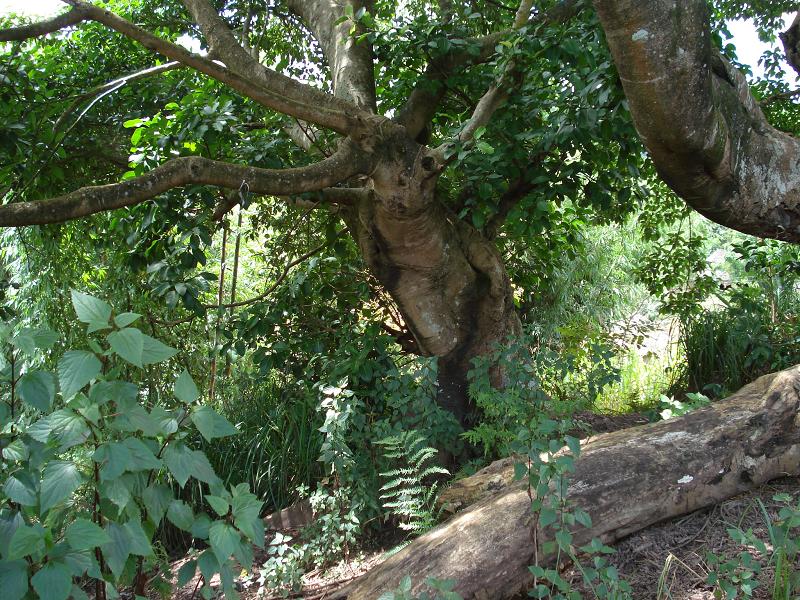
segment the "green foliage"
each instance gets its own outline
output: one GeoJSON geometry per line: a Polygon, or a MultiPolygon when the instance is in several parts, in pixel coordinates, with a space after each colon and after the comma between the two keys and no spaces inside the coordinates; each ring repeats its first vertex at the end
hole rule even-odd
{"type": "Polygon", "coordinates": [[[684,415],[698,408],[706,406],[710,403],[710,399],[703,394],[690,392],[686,394],[688,401],[682,402],[670,397],[663,395],[660,398],[660,409],[659,416],[664,420],[684,415]]]}
{"type": "Polygon", "coordinates": [[[198,558],[206,589],[213,574],[219,573],[226,595],[234,598],[232,560],[246,566],[252,562],[252,544],[263,545],[262,503],[243,485],[224,487],[202,452],[189,448],[190,421],[207,437],[222,437],[237,433],[229,421],[200,404],[195,384],[184,370],[174,384],[179,402],[155,402],[136,386],[119,378],[129,367],[163,363],[175,354],[175,350],[130,326],[136,318],[129,313],[114,314],[109,304],[88,294],[73,292],[73,304],[79,321],[87,325],[93,351],[68,350],[58,362],[57,377],[42,368],[46,352],[59,338],[48,330],[2,325],[3,360],[0,447],[3,459],[0,469],[4,483],[0,496],[0,572],[12,599],[23,598],[30,588],[45,598],[86,597],[77,584],[88,580],[102,597],[114,595],[119,587],[133,584],[138,594],[144,594],[142,575],[156,570],[152,585],[158,589],[170,588],[162,573],[166,565],[154,535],[166,522],[190,532],[195,539],[208,545],[198,558]],[[191,478],[205,484],[218,519],[194,510],[175,497],[170,481],[183,488],[191,478]]]}
{"type": "Polygon", "coordinates": [[[412,590],[413,583],[411,576],[407,575],[401,579],[399,586],[395,590],[383,593],[378,600],[462,600],[462,598],[454,589],[457,583],[453,580],[442,580],[430,577],[425,580],[425,584],[429,589],[424,591],[418,595],[413,595],[412,590]]]}
{"type": "Polygon", "coordinates": [[[715,588],[715,597],[731,600],[740,596],[751,597],[755,588],[759,586],[758,575],[768,567],[773,567],[773,585],[771,595],[772,600],[788,600],[796,597],[800,589],[800,572],[796,568],[797,557],[800,553],[800,537],[796,536],[800,528],[800,503],[796,502],[790,494],[778,494],[772,498],[780,505],[777,519],[773,520],[761,500],[757,499],[760,514],[766,527],[768,539],[764,540],[755,535],[751,528],[745,531],[738,527],[732,527],[727,530],[732,539],[746,548],[733,557],[722,556],[709,552],[706,557],[709,567],[707,582],[715,588]]]}
{"type": "Polygon", "coordinates": [[[541,327],[530,327],[525,334],[509,339],[491,352],[472,361],[475,367],[470,373],[470,395],[484,416],[481,422],[474,428],[464,433],[464,437],[472,443],[481,445],[487,457],[507,454],[519,427],[544,414],[556,417],[562,417],[582,408],[591,407],[603,387],[618,379],[618,370],[611,361],[614,353],[607,337],[600,331],[571,331],[565,328],[549,337],[541,327]],[[505,384],[499,388],[494,385],[499,376],[505,384]]]}
{"type": "Polygon", "coordinates": [[[686,376],[688,386],[697,390],[703,390],[718,396],[727,394],[763,374],[783,369],[800,362],[800,347],[796,333],[796,324],[800,314],[800,296],[797,289],[797,275],[800,258],[797,247],[780,242],[744,238],[733,244],[734,258],[730,259],[728,268],[735,278],[730,286],[717,294],[718,301],[695,315],[682,318],[683,335],[681,340],[686,358],[686,376]]]}
{"type": "Polygon", "coordinates": [[[438,513],[435,508],[437,483],[426,485],[426,481],[436,475],[445,476],[450,475],[447,470],[432,463],[438,452],[428,445],[426,440],[416,431],[409,431],[377,441],[384,449],[384,458],[395,464],[395,468],[379,473],[386,481],[380,489],[384,508],[399,521],[400,528],[418,535],[433,527],[437,521],[438,513]]]}
{"type": "MultiPolygon", "coordinates": [[[[616,568],[609,563],[607,556],[614,553],[613,549],[603,544],[596,538],[589,543],[579,547],[573,544],[574,532],[581,527],[591,527],[591,517],[584,509],[570,506],[566,498],[568,479],[575,469],[575,463],[581,452],[579,440],[564,433],[570,426],[569,421],[559,422],[540,417],[532,420],[529,426],[521,429],[513,445],[513,451],[525,461],[515,463],[515,479],[526,479],[531,500],[533,544],[541,549],[541,556],[537,550],[534,556],[544,558],[557,565],[567,558],[581,573],[584,583],[592,592],[595,598],[613,600],[632,599],[630,585],[620,578],[616,568]],[[540,541],[538,537],[547,531],[547,541],[540,541]]],[[[528,593],[530,597],[558,600],[578,600],[582,597],[556,569],[543,567],[537,563],[529,567],[534,580],[528,593]]]]}

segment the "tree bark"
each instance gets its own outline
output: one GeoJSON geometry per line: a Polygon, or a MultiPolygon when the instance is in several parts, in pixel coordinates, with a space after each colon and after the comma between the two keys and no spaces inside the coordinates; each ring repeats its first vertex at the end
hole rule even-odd
{"type": "MultiPolygon", "coordinates": [[[[679,418],[592,437],[585,441],[567,492],[569,502],[591,514],[593,526],[572,531],[576,547],[597,538],[608,544],[659,521],[690,512],[721,501],[781,475],[800,473],[800,365],[782,372],[764,376],[727,399],[679,418]]],[[[415,595],[424,590],[427,576],[457,580],[455,590],[466,599],[513,598],[528,588],[531,578],[527,567],[533,563],[530,501],[526,485],[513,481],[513,460],[507,458],[445,490],[441,499],[452,507],[475,503],[426,534],[333,597],[352,600],[377,598],[382,592],[395,589],[406,574],[413,578],[415,595]]],[[[550,532],[541,529],[537,539],[545,542],[550,532]]]]}
{"type": "Polygon", "coordinates": [[[397,135],[386,141],[371,177],[372,196],[359,203],[357,237],[366,263],[395,301],[422,354],[439,358],[439,402],[465,426],[471,425],[473,410],[467,394],[467,371],[472,367],[471,359],[489,350],[492,345],[519,331],[519,321],[514,309],[511,287],[500,256],[495,247],[476,230],[453,215],[435,196],[435,184],[442,167],[433,157],[434,152],[407,137],[403,128],[399,128],[397,135]]]}
{"type": "Polygon", "coordinates": [[[798,242],[800,238],[800,141],[770,126],[750,92],[744,75],[729,64],[712,46],[709,19],[709,4],[704,0],[593,0],[617,67],[636,127],[660,175],[672,189],[696,210],[713,221],[748,234],[798,242]]]}

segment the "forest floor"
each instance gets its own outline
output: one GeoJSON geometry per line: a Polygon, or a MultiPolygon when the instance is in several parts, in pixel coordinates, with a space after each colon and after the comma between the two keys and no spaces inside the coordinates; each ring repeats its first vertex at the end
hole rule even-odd
{"type": "MultiPolygon", "coordinates": [[[[746,549],[765,565],[758,577],[759,584],[751,598],[770,599],[775,567],[768,565],[769,557],[760,557],[755,548],[744,548],[732,539],[728,532],[729,528],[751,529],[759,539],[768,542],[767,524],[759,506],[760,499],[774,523],[780,506],[772,497],[782,492],[794,496],[800,491],[800,477],[787,477],[773,481],[750,492],[730,499],[714,506],[651,526],[614,545],[616,552],[609,560],[617,569],[620,577],[632,586],[634,600],[714,600],[713,588],[706,583],[709,570],[707,556],[709,552],[731,559],[746,549]]],[[[258,598],[269,600],[287,597],[321,600],[378,564],[385,558],[385,550],[351,558],[325,572],[313,571],[304,576],[302,590],[288,595],[272,594],[257,595],[258,585],[241,588],[240,593],[243,600],[258,598]]],[[[647,419],[639,414],[609,416],[584,413],[578,416],[595,434],[643,424],[647,419]]],[[[586,599],[596,597],[591,590],[582,587],[580,571],[569,565],[562,573],[586,599]]],[[[172,597],[178,600],[200,599],[194,579],[172,597]]],[[[186,559],[172,563],[174,575],[186,559]]],[[[262,551],[258,551],[256,565],[267,558],[262,551]]],[[[218,587],[218,581],[212,581],[212,587],[218,587]]]]}

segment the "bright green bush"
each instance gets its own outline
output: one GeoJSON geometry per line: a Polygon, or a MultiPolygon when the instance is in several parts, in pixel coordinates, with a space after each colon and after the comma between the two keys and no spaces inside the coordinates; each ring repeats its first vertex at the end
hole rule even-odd
{"type": "Polygon", "coordinates": [[[177,352],[133,326],[140,316],[134,313],[114,313],[109,303],[75,291],[71,296],[78,320],[87,325],[90,350],[66,350],[58,361],[55,374],[43,368],[45,354],[59,339],[52,331],[4,324],[0,330],[3,348],[0,446],[2,450],[0,504],[0,586],[5,600],[17,600],[34,595],[51,600],[88,597],[83,588],[92,587],[96,599],[117,597],[121,586],[132,586],[137,595],[144,596],[149,585],[168,597],[171,589],[165,566],[165,556],[154,536],[165,521],[186,532],[206,548],[192,551],[192,559],[180,571],[178,585],[183,585],[200,570],[203,598],[211,597],[210,579],[218,572],[226,595],[235,596],[233,560],[246,567],[253,563],[252,544],[263,545],[262,503],[243,485],[224,486],[204,454],[187,444],[195,430],[207,441],[237,433],[229,421],[200,402],[200,392],[186,370],[175,377],[173,401],[157,402],[123,376],[156,365],[162,365],[177,352]],[[175,487],[183,488],[191,480],[202,486],[212,513],[198,512],[173,494],[175,487]]]}

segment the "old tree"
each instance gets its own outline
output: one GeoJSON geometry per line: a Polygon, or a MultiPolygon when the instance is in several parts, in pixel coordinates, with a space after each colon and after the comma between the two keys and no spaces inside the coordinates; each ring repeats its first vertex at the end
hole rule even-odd
{"type": "MultiPolygon", "coordinates": [[[[455,3],[302,0],[210,2],[206,0],[96,4],[67,0],[70,9],[53,19],[0,29],[3,53],[4,164],[0,165],[0,226],[51,225],[118,210],[96,227],[109,245],[130,243],[169,302],[181,299],[189,310],[202,310],[184,272],[198,263],[190,258],[177,275],[164,267],[163,232],[175,227],[202,241],[240,203],[255,198],[260,214],[250,224],[271,229],[277,205],[315,222],[330,244],[349,245],[367,268],[371,296],[389,295],[392,304],[378,318],[406,351],[438,358],[439,403],[466,425],[474,417],[465,382],[472,361],[521,327],[515,304],[535,305],[537,297],[516,297],[512,283],[531,275],[519,268],[515,257],[526,253],[544,265],[560,258],[586,214],[599,221],[619,219],[641,201],[658,176],[689,205],[713,221],[752,235],[800,242],[800,155],[790,89],[750,88],[718,31],[729,17],[755,17],[763,31],[776,31],[781,13],[796,8],[795,3],[686,0],[583,0],[455,3]]],[[[800,71],[800,32],[797,20],[782,36],[789,64],[800,71]]],[[[503,386],[503,369],[492,369],[493,384],[503,386]]],[[[709,494],[684,510],[715,499],[709,494]]],[[[736,492],[731,483],[716,495],[736,492]]],[[[784,448],[797,441],[787,433],[784,448]]]]}

